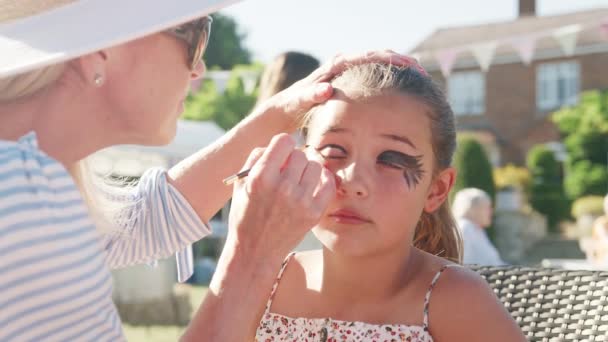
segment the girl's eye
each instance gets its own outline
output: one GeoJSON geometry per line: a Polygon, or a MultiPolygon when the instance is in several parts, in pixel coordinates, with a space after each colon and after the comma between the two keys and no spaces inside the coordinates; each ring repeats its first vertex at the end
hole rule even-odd
{"type": "Polygon", "coordinates": [[[377,162],[390,168],[404,171],[403,175],[409,187],[417,185],[420,181],[424,172],[422,168],[422,155],[418,156],[412,156],[396,151],[383,151],[377,158],[377,162]]]}
{"type": "Polygon", "coordinates": [[[402,153],[394,151],[385,151],[379,155],[377,159],[378,163],[383,164],[389,167],[397,169],[405,169],[408,165],[408,156],[402,153]]]}
{"type": "Polygon", "coordinates": [[[321,156],[327,159],[345,159],[346,157],[346,150],[342,147],[338,145],[332,144],[328,144],[318,148],[317,149],[317,150],[321,156]]]}

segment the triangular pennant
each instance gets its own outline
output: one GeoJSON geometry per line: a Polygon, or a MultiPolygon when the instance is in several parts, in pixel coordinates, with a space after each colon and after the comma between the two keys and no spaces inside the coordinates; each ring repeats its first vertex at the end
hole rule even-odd
{"type": "Polygon", "coordinates": [[[485,72],[487,71],[491,63],[495,51],[497,46],[497,42],[490,42],[486,43],[478,44],[472,46],[472,52],[479,64],[482,70],[485,72]]]}
{"type": "Polygon", "coordinates": [[[536,40],[535,36],[529,35],[531,36],[524,36],[515,38],[511,40],[511,44],[519,54],[522,60],[525,65],[529,65],[532,61],[536,44],[536,40]]]}
{"type": "Polygon", "coordinates": [[[441,69],[443,76],[447,78],[450,74],[455,61],[459,53],[458,49],[444,49],[436,52],[436,57],[441,69]]]}
{"type": "Polygon", "coordinates": [[[600,32],[604,39],[608,40],[608,18],[605,18],[600,24],[600,32]]]}
{"type": "Polygon", "coordinates": [[[553,32],[553,36],[557,41],[560,45],[564,53],[568,56],[572,55],[576,47],[577,37],[578,39],[578,34],[581,30],[581,26],[577,24],[578,25],[571,25],[563,27],[558,29],[553,32]]]}

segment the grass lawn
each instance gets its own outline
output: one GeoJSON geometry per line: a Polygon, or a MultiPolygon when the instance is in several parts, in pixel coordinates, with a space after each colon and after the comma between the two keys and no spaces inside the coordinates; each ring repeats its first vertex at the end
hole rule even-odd
{"type": "MultiPolygon", "coordinates": [[[[185,327],[173,326],[132,326],[127,324],[123,324],[124,332],[128,341],[133,342],[176,342],[182,334],[185,327]]],[[[207,287],[197,286],[191,286],[190,299],[194,314],[198,308],[207,291],[207,287]]]]}

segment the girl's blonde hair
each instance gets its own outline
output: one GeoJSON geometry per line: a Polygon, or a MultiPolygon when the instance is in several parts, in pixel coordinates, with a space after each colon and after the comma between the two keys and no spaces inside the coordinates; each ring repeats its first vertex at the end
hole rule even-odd
{"type": "MultiPolygon", "coordinates": [[[[66,167],[73,178],[80,191],[99,232],[106,233],[116,231],[123,223],[118,222],[119,213],[127,207],[135,203],[129,203],[127,193],[130,187],[115,187],[106,185],[102,177],[95,176],[89,166],[89,162],[86,158],[74,164],[66,167]]],[[[36,96],[55,84],[61,78],[67,67],[67,63],[53,65],[12,77],[0,79],[0,104],[26,100],[30,97],[36,96]]]]}
{"type": "MultiPolygon", "coordinates": [[[[456,146],[456,133],[453,112],[441,88],[427,76],[410,67],[399,67],[390,65],[370,63],[350,67],[332,80],[332,84],[335,88],[345,91],[350,91],[349,95],[363,98],[389,93],[403,94],[415,97],[429,108],[428,114],[431,124],[431,141],[434,154],[434,176],[446,168],[450,167],[456,146]]],[[[461,238],[447,200],[438,209],[430,214],[423,212],[416,227],[414,235],[414,246],[429,253],[457,262],[461,262],[461,238]]],[[[317,109],[314,108],[306,114],[302,120],[303,130],[306,134],[306,128],[317,109]]]]}

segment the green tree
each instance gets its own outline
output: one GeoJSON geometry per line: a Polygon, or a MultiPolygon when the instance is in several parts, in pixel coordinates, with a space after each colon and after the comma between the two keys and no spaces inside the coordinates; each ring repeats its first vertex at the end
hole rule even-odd
{"type": "Polygon", "coordinates": [[[219,93],[215,85],[211,79],[204,80],[200,89],[197,93],[190,95],[187,99],[183,118],[190,120],[204,121],[209,120],[213,121],[225,130],[229,130],[246,116],[252,109],[255,104],[257,97],[257,85],[259,82],[259,75],[263,67],[260,63],[252,65],[243,65],[235,66],[231,72],[226,88],[223,93],[219,93]],[[254,89],[246,89],[243,80],[243,74],[252,75],[256,75],[254,89]]]}
{"type": "Polygon", "coordinates": [[[206,79],[201,84],[201,86],[198,92],[189,94],[186,100],[184,112],[182,116],[184,119],[196,121],[215,121],[215,114],[222,99],[218,91],[214,82],[210,79],[206,79]]]}
{"type": "Polygon", "coordinates": [[[212,69],[231,70],[235,65],[244,64],[249,64],[251,61],[251,52],[245,47],[244,42],[246,37],[246,33],[240,31],[237,23],[232,17],[218,13],[213,15],[213,22],[208,46],[205,53],[204,59],[208,68],[212,69]]]}
{"type": "Polygon", "coordinates": [[[494,202],[495,194],[495,184],[493,178],[493,173],[491,164],[481,144],[476,140],[472,138],[459,138],[457,148],[454,157],[454,165],[457,171],[457,177],[452,191],[449,198],[452,199],[456,192],[462,189],[472,187],[478,188],[486,192],[494,202]]]}
{"type": "Polygon", "coordinates": [[[568,155],[565,166],[566,176],[564,183],[566,193],[571,200],[588,195],[605,195],[608,185],[608,91],[596,91],[583,92],[580,103],[576,106],[562,109],[554,114],[552,118],[558,127],[564,138],[564,142],[568,155]]]}
{"type": "Polygon", "coordinates": [[[568,201],[564,192],[561,165],[556,159],[553,151],[542,145],[536,145],[528,153],[526,163],[531,175],[531,183],[528,190],[529,201],[531,206],[540,213],[546,216],[548,225],[550,230],[555,231],[560,220],[566,218],[569,212],[569,206],[568,201]]]}

